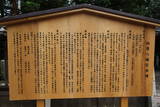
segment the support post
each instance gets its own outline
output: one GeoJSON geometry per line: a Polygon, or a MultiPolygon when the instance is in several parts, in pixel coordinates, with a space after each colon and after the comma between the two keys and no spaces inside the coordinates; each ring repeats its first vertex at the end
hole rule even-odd
{"type": "Polygon", "coordinates": [[[121,100],[121,107],[128,107],[128,98],[126,97],[122,97],[121,100]]]}
{"type": "Polygon", "coordinates": [[[37,100],[36,103],[36,107],[45,107],[45,100],[37,100]]]}

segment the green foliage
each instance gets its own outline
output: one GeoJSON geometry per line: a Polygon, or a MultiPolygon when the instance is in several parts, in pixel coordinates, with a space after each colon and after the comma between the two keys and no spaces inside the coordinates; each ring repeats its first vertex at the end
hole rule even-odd
{"type": "Polygon", "coordinates": [[[111,5],[111,0],[73,0],[72,3],[73,4],[81,4],[85,3],[99,6],[103,7],[107,7],[111,5]]]}
{"type": "Polygon", "coordinates": [[[149,16],[152,17],[160,19],[160,0],[151,0],[150,4],[149,5],[149,10],[148,8],[149,12],[149,16]]]}
{"type": "Polygon", "coordinates": [[[28,1],[23,1],[22,4],[22,10],[20,10],[24,13],[35,11],[38,11],[40,8],[40,4],[33,1],[32,1],[26,0],[28,1]]]}
{"type": "MultiPolygon", "coordinates": [[[[61,7],[69,5],[74,5],[81,4],[85,3],[99,6],[107,8],[109,8],[122,11],[136,14],[146,16],[152,17],[160,19],[160,0],[20,0],[22,1],[22,5],[21,12],[24,13],[35,11],[44,10],[54,8],[61,7]]],[[[4,6],[5,2],[3,2],[7,0],[5,0],[0,0],[1,1],[0,6],[0,12],[2,16],[4,12],[5,11],[3,11],[5,7],[4,6]]],[[[9,1],[12,3],[13,0],[8,0],[9,1]]]]}
{"type": "Polygon", "coordinates": [[[40,10],[44,10],[58,7],[62,7],[63,6],[67,3],[66,0],[24,0],[22,3],[22,11],[21,9],[22,13],[24,13],[31,12],[40,10]]]}
{"type": "Polygon", "coordinates": [[[133,0],[135,1],[131,0],[74,0],[73,3],[78,4],[87,3],[96,5],[109,8],[122,11],[126,12],[133,13],[141,15],[148,16],[148,8],[150,1],[151,0],[133,0]]]}
{"type": "Polygon", "coordinates": [[[41,6],[40,5],[40,10],[44,10],[54,8],[60,7],[64,6],[67,2],[66,0],[39,0],[39,2],[41,6]]]}

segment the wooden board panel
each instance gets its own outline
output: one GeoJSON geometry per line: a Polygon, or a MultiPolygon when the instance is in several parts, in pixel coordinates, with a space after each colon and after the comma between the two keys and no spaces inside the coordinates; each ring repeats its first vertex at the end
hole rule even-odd
{"type": "Polygon", "coordinates": [[[108,97],[119,97],[142,96],[151,96],[152,90],[153,54],[154,56],[154,30],[155,29],[136,24],[131,24],[103,17],[84,14],[74,14],[69,16],[40,20],[33,22],[10,26],[8,28],[9,73],[10,91],[10,99],[13,100],[45,99],[74,98],[108,97]]]}

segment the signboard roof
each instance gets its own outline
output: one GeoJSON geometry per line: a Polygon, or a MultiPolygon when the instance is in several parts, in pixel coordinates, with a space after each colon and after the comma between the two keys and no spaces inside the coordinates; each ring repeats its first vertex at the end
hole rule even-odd
{"type": "Polygon", "coordinates": [[[67,14],[70,13],[83,12],[90,12],[96,14],[100,14],[102,15],[114,17],[131,21],[137,22],[154,26],[160,26],[160,20],[155,19],[147,17],[137,15],[124,12],[119,11],[106,8],[96,6],[87,4],[80,4],[82,5],[78,5],[65,7],[58,8],[47,10],[35,12],[13,16],[2,18],[0,20],[0,25],[4,25],[13,24],[20,22],[28,21],[38,19],[54,16],[67,14]]]}

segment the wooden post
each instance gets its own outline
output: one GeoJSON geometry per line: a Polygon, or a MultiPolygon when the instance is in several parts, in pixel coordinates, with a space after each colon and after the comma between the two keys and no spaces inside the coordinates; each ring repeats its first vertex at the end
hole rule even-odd
{"type": "Polygon", "coordinates": [[[45,100],[37,100],[36,105],[36,107],[45,107],[45,100]]]}
{"type": "Polygon", "coordinates": [[[128,107],[128,98],[126,97],[122,97],[121,100],[121,107],[128,107]]]}

